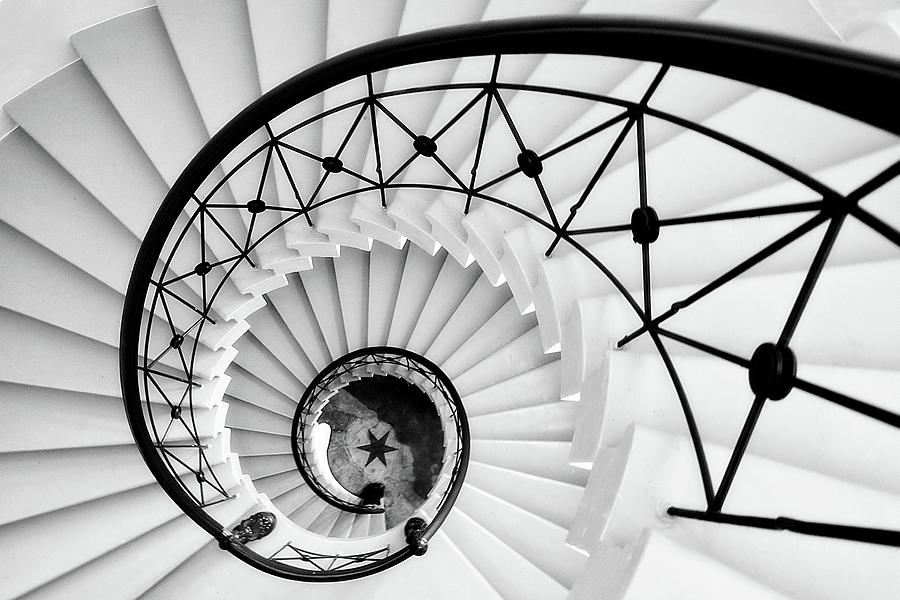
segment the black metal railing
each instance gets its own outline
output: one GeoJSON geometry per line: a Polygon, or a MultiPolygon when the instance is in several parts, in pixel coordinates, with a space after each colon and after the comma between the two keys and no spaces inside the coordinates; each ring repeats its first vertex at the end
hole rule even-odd
{"type": "MultiPolygon", "coordinates": [[[[453,443],[452,451],[444,458],[453,463],[449,470],[450,484],[444,492],[435,512],[443,516],[442,506],[452,506],[460,491],[468,463],[469,445],[469,428],[462,402],[450,379],[438,366],[424,357],[406,349],[387,346],[361,348],[337,359],[320,372],[307,388],[296,409],[292,422],[293,455],[299,471],[308,485],[317,495],[330,504],[347,512],[362,514],[384,513],[384,506],[370,506],[360,498],[348,499],[319,478],[311,456],[312,429],[319,423],[316,416],[327,404],[325,398],[348,383],[338,381],[344,376],[364,377],[381,374],[390,375],[392,367],[402,369],[402,374],[392,374],[416,386],[434,403],[440,414],[440,406],[446,406],[451,423],[442,423],[444,427],[452,427],[454,436],[445,436],[444,443],[453,443]],[[432,398],[432,390],[439,396],[439,400],[432,398]],[[421,383],[414,380],[415,374],[420,377],[421,383]],[[432,389],[423,389],[421,385],[428,386],[432,389]]],[[[342,490],[354,496],[353,492],[342,490]]],[[[324,456],[317,459],[327,460],[324,456]]]]}
{"type": "Polygon", "coordinates": [[[268,558],[289,565],[303,564],[305,568],[310,568],[323,573],[333,573],[355,568],[361,565],[376,565],[390,554],[388,547],[377,550],[356,554],[332,554],[312,552],[296,546],[288,542],[268,558]]]}
{"type": "MultiPolygon", "coordinates": [[[[200,151],[171,188],[144,239],[129,284],[121,328],[120,367],[124,401],[134,438],[155,477],[180,508],[240,559],[270,574],[301,580],[343,580],[378,572],[413,555],[408,547],[374,562],[354,561],[338,573],[298,567],[258,554],[232,538],[205,509],[229,496],[200,423],[208,383],[201,386],[205,333],[226,323],[235,310],[221,306],[234,295],[230,281],[240,268],[257,265],[260,245],[296,219],[311,225],[323,207],[375,194],[375,204],[384,208],[397,190],[417,190],[429,201],[437,191],[457,197],[459,214],[468,213],[474,204],[505,208],[549,233],[552,241],[542,252],[551,257],[561,245],[586,259],[621,295],[642,324],[619,341],[619,347],[647,337],[667,367],[695,452],[707,506],[695,509],[671,508],[671,515],[900,546],[900,531],[731,514],[722,510],[759,417],[768,403],[798,390],[898,429],[900,414],[797,377],[791,341],[843,225],[851,221],[899,247],[900,232],[859,202],[900,175],[900,162],[895,162],[850,193],[841,193],[813,175],[720,131],[653,106],[654,93],[673,67],[695,70],[780,92],[853,118],[895,135],[899,133],[900,66],[896,62],[838,48],[717,26],[626,18],[545,18],[464,26],[400,37],[346,53],[307,70],[268,93],[239,114],[200,151]],[[658,202],[648,193],[647,120],[665,123],[746,155],[803,187],[811,198],[793,204],[660,219],[658,202]],[[670,319],[821,225],[826,231],[798,294],[788,300],[789,313],[775,342],[762,338],[752,357],[740,356],[663,326],[670,319]],[[652,306],[651,249],[661,232],[677,226],[806,212],[806,221],[662,312],[652,306]],[[721,483],[714,487],[692,407],[666,343],[677,342],[747,370],[749,385],[735,393],[752,393],[754,399],[721,483]],[[506,80],[503,69],[505,56],[525,53],[607,56],[655,63],[657,72],[638,100],[506,80]],[[604,104],[620,112],[558,146],[541,152],[530,148],[506,101],[506,94],[532,94],[604,104]],[[627,134],[637,140],[638,192],[632,217],[619,223],[576,227],[579,214],[627,134]],[[542,183],[547,161],[616,126],[624,127],[607,155],[599,157],[586,187],[561,218],[560,203],[542,183]],[[479,56],[492,58],[482,80],[379,90],[376,76],[396,67],[479,56]],[[391,111],[389,100],[424,92],[471,92],[471,99],[441,130],[420,132],[391,111]],[[614,232],[630,232],[640,248],[642,296],[638,298],[584,240],[614,232]],[[507,124],[515,142],[514,167],[488,179],[479,172],[491,110],[507,124]],[[481,125],[470,142],[475,159],[464,174],[447,164],[441,157],[442,135],[469,111],[481,111],[481,125]],[[327,151],[300,147],[291,138],[330,119],[350,114],[341,142],[327,151]],[[407,154],[389,171],[375,126],[376,118],[388,119],[410,136],[407,154]],[[375,151],[376,177],[342,161],[342,152],[367,121],[375,151]],[[284,123],[295,108],[341,84],[360,80],[363,92],[356,98],[323,110],[318,100],[291,124],[284,123]],[[533,181],[541,201],[535,208],[493,193],[499,184],[519,174],[533,181]],[[236,174],[255,169],[260,182],[254,198],[229,199],[225,190],[236,174]],[[276,166],[293,189],[295,205],[266,202],[265,191],[276,166]],[[431,160],[445,175],[446,183],[405,180],[403,171],[414,161],[431,160]],[[287,154],[314,162],[321,174],[311,184],[293,176],[287,154]],[[325,184],[338,174],[354,180],[352,188],[335,192],[325,184]],[[211,235],[229,252],[210,253],[211,235]]],[[[450,498],[422,535],[432,536],[452,505],[450,498]]]]}

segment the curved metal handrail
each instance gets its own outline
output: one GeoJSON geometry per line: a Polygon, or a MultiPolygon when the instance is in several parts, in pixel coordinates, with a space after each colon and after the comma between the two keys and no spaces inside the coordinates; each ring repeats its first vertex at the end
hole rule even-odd
{"type": "MultiPolygon", "coordinates": [[[[335,579],[333,575],[294,570],[231,541],[227,532],[184,491],[157,450],[143,414],[137,358],[141,356],[141,327],[145,302],[155,269],[169,235],[198,188],[235,147],[286,110],[344,81],[403,65],[468,56],[528,53],[601,55],[649,61],[701,71],[775,90],[844,114],[896,134],[900,132],[895,106],[900,93],[900,63],[841,48],[719,26],[659,20],[627,18],[556,17],[469,25],[403,36],[349,52],[304,71],[271,91],[244,110],[209,141],[177,179],[155,217],[136,258],[125,301],[120,338],[120,375],[127,416],[136,442],[151,471],[177,505],[240,559],[266,572],[286,578],[316,580],[335,579]]],[[[899,428],[900,416],[793,377],[790,373],[776,373],[778,381],[762,384],[725,478],[727,482],[714,494],[691,410],[660,337],[673,338],[751,370],[754,361],[730,355],[659,327],[668,313],[653,318],[606,266],[575,238],[578,232],[542,218],[481,190],[471,190],[467,194],[509,209],[536,222],[590,260],[624,296],[645,325],[635,336],[648,332],[665,362],[679,395],[699,461],[709,505],[701,517],[726,522],[737,517],[721,514],[722,503],[765,399],[772,397],[766,387],[785,383],[899,428]]],[[[775,159],[725,135],[641,104],[618,101],[630,119],[647,115],[666,120],[743,151],[819,192],[823,199],[807,208],[821,212],[804,226],[806,231],[827,221],[830,225],[827,237],[832,243],[848,213],[898,245],[899,232],[857,207],[859,199],[898,175],[900,163],[896,163],[852,194],[841,195],[775,159]]],[[[637,217],[645,225],[625,224],[606,230],[633,231],[645,247],[659,223],[643,202],[637,217]]],[[[410,556],[410,551],[401,551],[378,563],[344,571],[337,579],[348,579],[378,572],[410,556]]],[[[900,545],[900,533],[855,528],[848,538],[900,545]]],[[[827,243],[818,254],[796,305],[801,313],[830,247],[827,243]]],[[[759,519],[754,526],[784,527],[787,520],[759,519]]],[[[775,347],[777,363],[787,361],[785,340],[775,347]]],[[[799,315],[795,310],[782,338],[788,339],[799,315]]],[[[673,509],[673,515],[698,516],[684,509],[673,509]]],[[[306,215],[325,201],[297,213],[306,215]]],[[[826,535],[809,526],[804,532],[826,535]]]]}
{"type": "Polygon", "coordinates": [[[426,542],[440,526],[447,514],[441,507],[453,505],[460,492],[467,468],[470,449],[469,427],[464,406],[449,377],[433,362],[418,354],[403,348],[388,346],[374,346],[356,350],[336,359],[321,371],[310,383],[298,404],[293,417],[291,435],[293,456],[299,472],[309,487],[326,502],[342,510],[359,514],[384,513],[384,508],[371,508],[347,502],[329,491],[315,476],[304,448],[308,436],[305,432],[308,427],[306,421],[311,407],[321,395],[331,391],[334,380],[346,373],[351,374],[358,368],[368,365],[396,365],[421,375],[434,385],[446,402],[450,410],[457,434],[457,447],[453,454],[454,465],[451,471],[451,483],[436,511],[437,516],[430,524],[424,538],[426,542]]]}

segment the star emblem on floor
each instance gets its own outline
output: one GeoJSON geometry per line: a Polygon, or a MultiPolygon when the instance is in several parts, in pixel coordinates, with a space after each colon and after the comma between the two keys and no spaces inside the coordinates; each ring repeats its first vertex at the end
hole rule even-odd
{"type": "Polygon", "coordinates": [[[376,458],[382,462],[386,467],[386,454],[397,451],[398,449],[387,444],[387,439],[391,431],[386,432],[378,439],[370,428],[368,432],[370,443],[362,446],[358,446],[357,449],[363,450],[369,453],[365,467],[371,464],[376,458]]]}

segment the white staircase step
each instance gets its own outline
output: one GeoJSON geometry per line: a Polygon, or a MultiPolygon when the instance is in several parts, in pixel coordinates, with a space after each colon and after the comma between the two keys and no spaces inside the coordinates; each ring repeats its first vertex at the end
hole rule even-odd
{"type": "Polygon", "coordinates": [[[454,312],[427,351],[426,355],[433,361],[440,364],[468,342],[473,334],[489,320],[510,298],[508,288],[494,288],[485,276],[481,276],[475,282],[466,296],[462,299],[454,312]]]}
{"type": "MultiPolygon", "coordinates": [[[[878,306],[874,299],[896,295],[895,289],[897,261],[892,260],[860,264],[826,266],[818,280],[791,345],[801,362],[806,362],[880,368],[895,368],[885,350],[888,337],[894,335],[889,323],[881,324],[884,307],[878,306]],[[820,327],[823,323],[835,324],[840,313],[840,327],[820,327]]],[[[748,358],[762,341],[760,336],[777,339],[804,280],[806,271],[756,275],[744,275],[715,290],[664,323],[663,327],[695,339],[699,336],[706,343],[748,358]],[[726,320],[729,326],[723,330],[718,327],[726,320]],[[741,314],[738,329],[734,317],[741,314]]],[[[702,289],[702,283],[679,287],[655,289],[653,299],[658,314],[702,289]]],[[[543,336],[559,325],[549,306],[557,301],[549,301],[538,312],[547,309],[540,324],[544,345],[560,338],[543,336]]],[[[607,334],[616,341],[629,333],[635,320],[632,315],[628,324],[607,334]]],[[[558,314],[560,318],[571,318],[572,304],[558,314]]],[[[646,339],[631,343],[636,347],[649,347],[646,339]]],[[[552,286],[542,284],[536,291],[549,291],[552,286]]],[[[554,293],[563,289],[557,284],[553,284],[554,293]]],[[[558,330],[547,335],[558,336],[558,330]]],[[[618,312],[627,314],[630,308],[618,312]]],[[[666,343],[673,348],[679,344],[666,343]]]]}
{"type": "Polygon", "coordinates": [[[324,60],[327,29],[321,26],[327,22],[327,5],[313,5],[301,7],[289,1],[248,0],[247,6],[258,73],[262,90],[266,92],[291,77],[324,60]]]}
{"type": "MultiPolygon", "coordinates": [[[[900,449],[891,429],[883,423],[832,404],[800,390],[794,390],[785,400],[765,407],[766,416],[758,423],[748,449],[754,454],[878,489],[899,493],[900,472],[890,475],[893,468],[891,459],[900,449]],[[799,422],[807,423],[807,427],[797,428],[799,422]]],[[[608,353],[607,375],[587,380],[581,403],[581,411],[573,438],[572,461],[590,462],[599,448],[614,447],[621,442],[629,425],[634,422],[675,434],[686,432],[683,414],[667,371],[660,358],[649,354],[613,351],[608,353]]],[[[752,394],[745,369],[712,357],[685,356],[672,358],[704,440],[726,446],[732,443],[743,423],[752,394]]],[[[900,382],[895,372],[833,366],[805,365],[800,377],[890,411],[891,407],[884,391],[896,388],[900,382]]]]}
{"type": "Polygon", "coordinates": [[[787,597],[700,552],[696,552],[673,541],[658,530],[646,529],[635,542],[624,547],[602,545],[591,556],[586,565],[583,576],[574,584],[570,597],[574,600],[594,598],[599,594],[604,598],[619,599],[690,597],[716,599],[724,595],[737,598],[759,598],[781,600],[787,597]]]}
{"type": "Polygon", "coordinates": [[[554,355],[544,354],[540,346],[539,331],[535,328],[521,335],[460,375],[453,378],[459,394],[463,397],[520,374],[556,360],[554,355]]]}
{"type": "MultiPolygon", "coordinates": [[[[341,256],[333,261],[333,267],[337,283],[337,291],[343,326],[346,333],[346,344],[344,352],[335,352],[332,344],[332,361],[347,351],[365,347],[368,336],[368,305],[369,299],[367,287],[370,265],[369,253],[356,249],[343,248],[341,256]]],[[[317,288],[308,288],[310,294],[320,293],[317,288]]]]}
{"type": "Polygon", "coordinates": [[[420,315],[415,328],[407,344],[408,349],[418,352],[425,352],[435,340],[462,300],[471,289],[479,274],[477,270],[464,269],[452,261],[447,256],[444,261],[420,315]]]}
{"type": "Polygon", "coordinates": [[[267,298],[277,310],[285,325],[290,331],[294,339],[302,348],[304,353],[318,372],[331,362],[332,357],[329,351],[303,285],[295,275],[289,279],[289,285],[268,294],[267,298]]]}
{"type": "Polygon", "coordinates": [[[235,347],[238,352],[238,356],[235,360],[236,364],[281,392],[289,398],[300,398],[307,386],[298,378],[297,374],[278,360],[262,341],[257,339],[251,334],[247,334],[237,341],[235,347]]]}
{"type": "Polygon", "coordinates": [[[478,569],[491,586],[504,598],[534,597],[539,598],[564,598],[567,592],[566,588],[461,511],[457,510],[450,513],[441,530],[478,569]]]}
{"type": "Polygon", "coordinates": [[[0,323],[4,332],[2,339],[3,355],[10,358],[3,363],[0,379],[8,382],[39,386],[48,386],[58,389],[93,394],[116,396],[120,394],[117,371],[118,356],[115,348],[4,309],[0,309],[0,323]],[[42,361],[33,359],[42,356],[56,356],[60,360],[42,361]]]}
{"type": "Polygon", "coordinates": [[[369,532],[369,536],[378,535],[386,531],[386,522],[384,513],[377,513],[370,515],[369,532]]]}
{"type": "Polygon", "coordinates": [[[558,375],[561,362],[553,361],[463,397],[464,404],[468,418],[538,405],[559,402],[559,390],[558,375]]]}
{"type": "Polygon", "coordinates": [[[314,313],[318,320],[327,345],[333,357],[339,357],[347,352],[347,338],[345,338],[343,320],[339,309],[341,296],[335,278],[335,268],[329,259],[319,259],[314,261],[314,268],[300,275],[304,288],[307,292],[314,313]]]}
{"type": "Polygon", "coordinates": [[[155,483],[146,486],[7,525],[0,529],[5,541],[2,551],[2,578],[5,582],[4,592],[14,598],[59,576],[177,517],[181,512],[155,483]],[[58,543],[60,539],[80,539],[76,547],[58,543]],[[95,533],[89,537],[78,534],[92,529],[95,533]],[[92,526],[99,522],[105,523],[102,531],[92,526]]]}
{"type": "Polygon", "coordinates": [[[368,315],[366,321],[368,325],[368,346],[381,346],[387,344],[391,326],[391,321],[397,304],[405,264],[407,257],[407,251],[392,249],[378,241],[373,245],[369,259],[368,286],[368,315]]]}
{"type": "Polygon", "coordinates": [[[337,521],[344,514],[341,510],[326,504],[316,517],[309,523],[308,527],[309,531],[320,535],[327,536],[337,521]]]}
{"type": "Polygon", "coordinates": [[[4,255],[8,261],[4,273],[4,285],[0,292],[0,304],[6,308],[113,346],[117,345],[120,314],[124,297],[120,294],[17,231],[0,222],[0,232],[4,239],[4,255]],[[47,281],[68,281],[54,294],[42,293],[47,281]]]}
{"type": "Polygon", "coordinates": [[[578,407],[576,403],[558,402],[469,418],[472,439],[509,440],[532,440],[569,441],[574,430],[578,407]]]}
{"type": "Polygon", "coordinates": [[[0,423],[0,452],[19,452],[68,448],[85,448],[97,446],[113,446],[133,443],[133,437],[122,417],[121,399],[117,397],[89,394],[2,382],[0,386],[0,412],[6,416],[0,423]]]}
{"type": "Polygon", "coordinates": [[[262,379],[234,364],[229,371],[233,376],[226,391],[231,397],[240,399],[261,408],[290,419],[295,411],[297,399],[287,396],[273,388],[262,379]]]}
{"type": "Polygon", "coordinates": [[[324,509],[329,508],[320,497],[316,496],[310,498],[299,507],[292,513],[288,515],[291,521],[303,529],[309,529],[309,525],[320,515],[324,509]]]}
{"type": "Polygon", "coordinates": [[[119,292],[124,293],[139,244],[138,238],[98,202],[91,195],[86,189],[20,127],[0,139],[0,185],[4,191],[4,201],[0,203],[0,219],[32,239],[119,292]],[[76,238],[67,233],[74,229],[83,233],[76,238]],[[29,202],[13,201],[14,198],[28,198],[29,202]],[[45,214],[53,214],[57,218],[47,219],[45,214]]]}
{"type": "MultiPolygon", "coordinates": [[[[568,542],[590,553],[601,541],[620,545],[633,541],[648,524],[661,523],[670,518],[664,515],[669,506],[705,507],[696,459],[689,438],[662,433],[642,426],[632,426],[623,442],[608,454],[612,457],[602,468],[593,470],[580,507],[568,537],[568,542]]],[[[728,513],[770,517],[787,516],[804,520],[882,528],[897,529],[897,496],[748,454],[743,458],[723,508],[728,513]],[[767,489],[766,495],[757,493],[760,488],[767,489]]],[[[731,453],[731,447],[722,447],[706,442],[704,446],[714,482],[718,482],[731,453]]]]}
{"type": "Polygon", "coordinates": [[[513,300],[509,300],[491,316],[489,320],[476,331],[471,336],[466,344],[462,346],[441,365],[451,379],[464,372],[489,356],[536,327],[537,323],[536,318],[532,315],[520,315],[513,300]]]}
{"type": "Polygon", "coordinates": [[[256,429],[260,431],[288,436],[290,435],[291,417],[280,414],[230,396],[225,396],[229,408],[227,426],[248,429],[256,429]]]}
{"type": "MultiPolygon", "coordinates": [[[[11,453],[0,455],[0,468],[4,481],[23,490],[5,503],[0,514],[0,521],[4,524],[123,492],[150,484],[154,478],[145,467],[137,449],[132,446],[110,446],[106,447],[11,453]],[[35,461],[43,465],[40,470],[33,469],[35,461]]],[[[213,442],[213,447],[204,452],[216,472],[226,477],[225,469],[217,467],[224,456],[222,444],[213,442]]],[[[171,450],[183,458],[196,455],[196,450],[171,450]]],[[[187,473],[187,469],[174,463],[180,473],[187,473]]]]}
{"type": "MultiPolygon", "coordinates": [[[[182,515],[122,545],[33,591],[27,596],[33,598],[68,598],[74,596],[89,596],[97,592],[97,582],[101,581],[124,597],[139,597],[209,541],[210,537],[185,515],[182,515]],[[129,567],[137,560],[148,564],[137,572],[129,567]],[[167,549],[164,557],[158,556],[161,545],[167,549]]],[[[250,494],[243,494],[238,497],[209,509],[215,518],[223,522],[229,522],[245,511],[252,501],[250,494]]]]}
{"type": "Polygon", "coordinates": [[[297,467],[289,447],[286,453],[259,455],[242,455],[241,463],[243,468],[244,473],[254,479],[278,473],[283,473],[292,469],[296,470],[297,467]]]}
{"type": "Polygon", "coordinates": [[[581,298],[575,301],[569,321],[563,325],[561,341],[561,395],[563,399],[578,400],[581,396],[584,382],[608,370],[609,350],[618,340],[612,339],[612,332],[604,325],[615,322],[619,327],[625,328],[633,324],[636,329],[642,324],[623,298],[616,292],[597,297],[581,298]]]}
{"type": "Polygon", "coordinates": [[[390,329],[387,342],[390,346],[405,347],[413,332],[425,304],[442,267],[445,258],[441,256],[432,257],[418,247],[410,246],[407,255],[397,294],[393,315],[390,321],[390,329]]]}
{"type": "Polygon", "coordinates": [[[834,30],[823,17],[822,13],[814,6],[801,1],[778,2],[777,0],[766,0],[753,8],[734,0],[719,0],[714,2],[698,17],[702,20],[715,23],[738,24],[747,28],[833,42],[836,38],[834,30]]]}
{"type": "Polygon", "coordinates": [[[317,370],[303,351],[302,348],[287,327],[279,312],[271,308],[267,307],[253,314],[248,320],[252,329],[252,336],[261,344],[287,369],[304,385],[308,384],[317,374],[317,370]]]}
{"type": "Polygon", "coordinates": [[[159,171],[169,184],[173,183],[200,148],[208,141],[209,137],[157,7],[151,6],[104,22],[74,34],[71,39],[80,56],[159,171]]]}
{"type": "Polygon", "coordinates": [[[354,523],[354,519],[360,515],[348,512],[342,512],[328,533],[328,537],[335,538],[347,538],[351,537],[351,531],[354,523]]]}
{"type": "Polygon", "coordinates": [[[590,471],[568,465],[568,457],[571,444],[566,441],[491,440],[487,439],[473,439],[470,443],[470,463],[481,463],[570,484],[584,488],[590,471]]]}
{"type": "Polygon", "coordinates": [[[237,113],[260,95],[259,80],[256,70],[251,32],[245,3],[232,1],[216,5],[215,11],[205,4],[188,5],[164,1],[158,5],[165,27],[209,133],[214,134],[237,113]]]}
{"type": "Polygon", "coordinates": [[[570,588],[582,570],[585,560],[584,555],[565,545],[565,529],[535,516],[519,507],[466,484],[456,503],[457,508],[532,563],[565,587],[570,588]]]}
{"type": "Polygon", "coordinates": [[[161,200],[167,194],[167,187],[105,95],[81,61],[76,61],[48,77],[5,105],[4,109],[49,153],[136,236],[142,238],[161,200]],[[118,169],[96,169],[97,164],[116,164],[118,169]]]}
{"type": "Polygon", "coordinates": [[[281,509],[284,514],[290,514],[278,504],[283,496],[287,500],[289,494],[300,493],[305,487],[301,476],[295,468],[294,470],[255,479],[253,483],[259,494],[263,494],[272,499],[275,504],[281,509]]]}
{"type": "Polygon", "coordinates": [[[256,431],[231,427],[231,449],[242,457],[249,456],[281,453],[291,448],[291,437],[256,431]]]}
{"type": "Polygon", "coordinates": [[[369,514],[358,514],[354,520],[348,537],[354,538],[359,537],[367,537],[369,534],[371,515],[369,514]]]}
{"type": "Polygon", "coordinates": [[[817,599],[834,600],[853,596],[858,593],[870,597],[896,597],[900,590],[900,575],[894,567],[900,557],[898,548],[787,532],[721,525],[685,519],[674,519],[666,533],[681,545],[703,553],[788,597],[809,600],[817,599]],[[841,572],[842,577],[823,577],[822,573],[841,572]]]}
{"type": "Polygon", "coordinates": [[[469,463],[466,476],[466,484],[509,502],[517,508],[522,509],[564,528],[568,528],[572,522],[583,492],[583,487],[532,475],[509,469],[473,461],[469,463]]]}

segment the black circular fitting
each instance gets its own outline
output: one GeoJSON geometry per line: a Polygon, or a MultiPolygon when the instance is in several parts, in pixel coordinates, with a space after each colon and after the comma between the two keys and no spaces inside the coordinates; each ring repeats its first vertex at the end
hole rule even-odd
{"type": "Polygon", "coordinates": [[[177,334],[171,338],[169,345],[173,348],[177,349],[183,344],[184,340],[184,335],[177,334]]]}
{"type": "Polygon", "coordinates": [[[212,265],[208,262],[204,261],[196,265],[194,269],[194,273],[201,276],[208,274],[212,269],[212,265]]]}
{"type": "Polygon", "coordinates": [[[428,541],[423,537],[427,527],[427,525],[424,520],[418,517],[413,517],[406,522],[404,529],[405,539],[413,554],[417,556],[422,556],[427,552],[428,546],[428,541]]]}
{"type": "Polygon", "coordinates": [[[332,156],[322,159],[322,165],[325,170],[331,173],[340,173],[343,169],[343,162],[339,158],[332,156]]]}
{"type": "Polygon", "coordinates": [[[750,387],[756,395],[760,395],[772,400],[780,400],[786,397],[792,389],[796,375],[797,365],[796,358],[792,350],[787,347],[778,346],[772,343],[762,343],[754,352],[750,361],[749,374],[750,387]]]}
{"type": "Polygon", "coordinates": [[[205,476],[202,472],[197,472],[195,475],[197,482],[202,484],[203,483],[207,480],[205,476]]]}
{"type": "Polygon", "coordinates": [[[179,406],[172,406],[170,413],[171,419],[174,420],[178,420],[180,417],[182,413],[182,408],[179,406]]]}
{"type": "Polygon", "coordinates": [[[534,178],[541,174],[543,170],[542,162],[539,156],[532,150],[526,149],[517,156],[517,162],[524,175],[530,178],[534,178]]]}
{"type": "Polygon", "coordinates": [[[437,150],[437,144],[428,136],[421,135],[416,137],[413,143],[414,149],[420,154],[427,157],[433,156],[437,150]]]}
{"type": "Polygon", "coordinates": [[[257,214],[266,211],[266,205],[264,201],[257,199],[253,200],[249,201],[246,205],[247,210],[252,214],[257,214]]]}
{"type": "Polygon", "coordinates": [[[655,210],[650,207],[641,207],[634,210],[631,216],[631,230],[634,242],[639,244],[652,243],[658,239],[660,231],[659,219],[655,210]]]}

